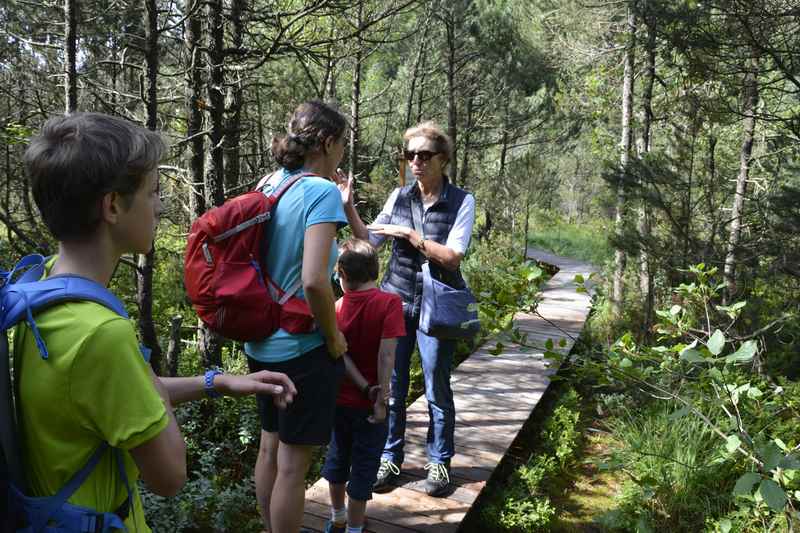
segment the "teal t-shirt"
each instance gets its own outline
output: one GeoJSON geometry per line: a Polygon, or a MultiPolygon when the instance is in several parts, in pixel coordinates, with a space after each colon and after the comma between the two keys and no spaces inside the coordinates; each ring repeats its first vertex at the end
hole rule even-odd
{"type": "MultiPolygon", "coordinates": [[[[302,178],[287,191],[279,201],[273,217],[267,224],[266,233],[269,244],[269,251],[266,261],[267,270],[275,283],[285,290],[295,285],[301,279],[305,232],[308,227],[322,223],[335,223],[338,228],[347,224],[340,193],[335,184],[321,177],[308,176],[302,178]]],[[[280,328],[275,334],[263,340],[245,343],[245,351],[251,357],[262,362],[282,362],[299,356],[323,344],[325,340],[318,331],[306,334],[291,334],[280,328]]],[[[262,191],[268,195],[285,180],[299,171],[291,172],[283,169],[273,176],[262,191]]],[[[331,246],[328,271],[331,276],[338,256],[337,245],[335,239],[331,246]]],[[[302,286],[298,289],[297,296],[304,298],[302,286]]]]}

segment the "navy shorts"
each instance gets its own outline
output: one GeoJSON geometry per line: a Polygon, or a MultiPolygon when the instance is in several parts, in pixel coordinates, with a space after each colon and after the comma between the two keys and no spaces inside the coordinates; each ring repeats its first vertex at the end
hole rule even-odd
{"type": "Polygon", "coordinates": [[[385,421],[379,424],[373,424],[367,421],[367,417],[371,414],[371,410],[337,406],[334,426],[324,465],[321,472],[322,477],[334,484],[347,484],[346,491],[352,500],[366,501],[372,499],[372,488],[375,483],[380,462],[387,435],[387,425],[385,421]]]}
{"type": "Polygon", "coordinates": [[[248,357],[248,365],[251,372],[263,370],[285,373],[293,382],[298,392],[286,409],[277,409],[271,396],[257,395],[257,401],[262,429],[268,433],[279,433],[279,440],[287,444],[304,445],[324,445],[329,441],[334,420],[339,385],[344,375],[344,358],[332,359],[325,344],[288,361],[273,363],[261,362],[248,357]]]}

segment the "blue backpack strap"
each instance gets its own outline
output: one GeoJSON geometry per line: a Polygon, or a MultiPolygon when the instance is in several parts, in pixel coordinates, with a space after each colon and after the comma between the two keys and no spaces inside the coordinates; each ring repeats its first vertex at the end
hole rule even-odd
{"type": "MultiPolygon", "coordinates": [[[[42,280],[47,260],[42,255],[30,255],[19,261],[10,272],[0,271],[0,407],[3,454],[10,471],[12,485],[21,493],[27,492],[17,434],[13,389],[10,378],[10,356],[6,332],[10,328],[24,321],[28,322],[42,357],[48,359],[48,351],[33,318],[34,313],[62,302],[89,300],[104,306],[124,318],[128,316],[121,301],[105,287],[89,279],[73,275],[58,275],[42,280]]],[[[107,442],[98,447],[84,466],[53,496],[48,498],[45,506],[31,518],[32,531],[43,530],[52,516],[60,512],[69,498],[84,482],[110,447],[107,442]]],[[[125,471],[121,450],[113,449],[116,461],[127,490],[127,500],[115,511],[126,515],[122,517],[112,513],[99,513],[102,532],[112,529],[124,529],[123,519],[127,516],[132,504],[132,491],[125,471]]],[[[90,513],[84,516],[86,523],[82,529],[95,532],[98,518],[90,513]]]]}
{"type": "Polygon", "coordinates": [[[48,359],[48,351],[34,320],[33,313],[62,302],[89,300],[104,306],[126,319],[128,315],[121,301],[106,288],[94,281],[76,275],[57,275],[43,280],[39,280],[44,268],[43,256],[27,256],[5,277],[4,283],[0,289],[0,307],[3,311],[0,321],[0,331],[4,331],[23,321],[29,324],[40,352],[44,359],[48,359]],[[20,270],[21,265],[31,267],[19,280],[13,280],[14,273],[20,270]],[[38,265],[32,264],[37,258],[41,261],[38,265]]]}
{"type": "Polygon", "coordinates": [[[43,530],[48,521],[63,505],[68,499],[84,482],[97,465],[105,452],[110,446],[106,443],[102,443],[95,451],[89,459],[79,471],[75,473],[69,481],[61,488],[57,494],[49,498],[48,504],[44,508],[37,516],[33,517],[32,528],[34,532],[43,530]]]}

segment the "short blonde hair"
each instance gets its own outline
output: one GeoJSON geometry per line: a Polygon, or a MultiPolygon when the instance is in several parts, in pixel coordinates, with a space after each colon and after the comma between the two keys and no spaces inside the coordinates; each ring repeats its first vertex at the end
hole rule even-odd
{"type": "Polygon", "coordinates": [[[404,143],[404,148],[406,148],[410,139],[417,137],[424,137],[434,142],[437,151],[445,155],[447,159],[446,163],[451,162],[453,155],[453,144],[451,139],[438,124],[432,121],[425,121],[406,130],[403,137],[404,143]]]}

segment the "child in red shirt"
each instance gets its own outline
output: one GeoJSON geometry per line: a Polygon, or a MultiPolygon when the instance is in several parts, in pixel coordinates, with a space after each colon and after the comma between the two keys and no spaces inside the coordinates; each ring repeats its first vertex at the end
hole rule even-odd
{"type": "Polygon", "coordinates": [[[372,496],[372,487],[375,481],[387,433],[386,410],[397,339],[406,335],[400,296],[378,290],[376,283],[379,271],[378,257],[374,248],[364,240],[352,239],[341,245],[337,268],[344,296],[336,302],[337,324],[347,340],[348,351],[344,358],[348,379],[342,383],[337,399],[336,418],[322,474],[328,480],[332,507],[332,516],[326,527],[328,533],[362,533],[367,502],[372,496]],[[345,492],[349,500],[345,510],[345,492]]]}

